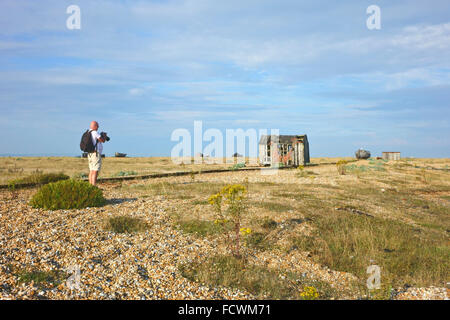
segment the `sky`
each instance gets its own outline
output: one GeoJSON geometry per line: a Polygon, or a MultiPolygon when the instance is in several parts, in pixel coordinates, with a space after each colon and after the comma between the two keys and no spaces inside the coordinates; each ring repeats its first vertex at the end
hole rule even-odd
{"type": "Polygon", "coordinates": [[[0,0],[0,126],[0,155],[80,155],[79,142],[90,121],[96,119],[112,139],[104,146],[105,153],[123,152],[133,156],[168,156],[176,143],[169,138],[175,129],[185,128],[192,132],[195,119],[203,122],[203,129],[216,128],[224,132],[228,129],[278,129],[281,134],[307,134],[312,157],[352,156],[357,149],[364,148],[377,157],[384,151],[401,151],[404,157],[450,157],[450,7],[447,0],[421,1],[348,0],[344,1],[256,0],[171,0],[167,1],[43,0],[0,0]],[[380,7],[382,28],[373,30],[366,28],[367,7],[374,4],[380,7]],[[81,29],[68,29],[66,8],[73,4],[79,6],[81,13],[81,29]]]}

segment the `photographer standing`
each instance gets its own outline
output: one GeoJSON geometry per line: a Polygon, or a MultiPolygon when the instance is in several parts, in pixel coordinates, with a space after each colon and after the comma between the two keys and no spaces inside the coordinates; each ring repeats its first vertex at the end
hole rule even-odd
{"type": "Polygon", "coordinates": [[[103,143],[105,142],[105,138],[100,134],[98,132],[99,125],[97,121],[92,121],[90,125],[90,131],[92,142],[95,147],[95,151],[88,153],[89,173],[89,182],[95,186],[97,181],[98,173],[100,171],[102,163],[102,157],[101,157],[103,149],[103,143]]]}

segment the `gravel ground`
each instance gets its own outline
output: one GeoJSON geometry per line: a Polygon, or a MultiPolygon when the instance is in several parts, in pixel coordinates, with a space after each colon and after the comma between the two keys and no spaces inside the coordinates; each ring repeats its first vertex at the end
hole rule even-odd
{"type": "Polygon", "coordinates": [[[432,287],[427,288],[417,288],[399,289],[397,293],[395,294],[394,299],[399,300],[448,300],[450,295],[449,289],[444,288],[432,287]]]}
{"type": "MultiPolygon", "coordinates": [[[[168,211],[182,200],[168,199],[163,196],[140,198],[120,191],[109,185],[101,185],[108,203],[105,207],[79,210],[68,210],[46,211],[31,208],[27,203],[34,190],[21,190],[14,199],[8,191],[0,191],[0,299],[254,299],[252,295],[242,290],[207,286],[183,278],[178,270],[179,264],[209,257],[221,251],[220,246],[212,239],[202,239],[182,233],[174,228],[168,211]],[[64,277],[59,285],[47,287],[32,283],[21,284],[13,271],[18,269],[57,270],[66,270],[79,265],[81,272],[80,289],[70,290],[64,277]],[[152,226],[147,231],[131,235],[105,231],[103,226],[105,218],[123,214],[139,217],[152,226]]],[[[345,290],[355,278],[351,274],[330,270],[314,263],[304,254],[297,252],[283,253],[267,251],[250,253],[250,262],[281,270],[291,270],[310,278],[325,281],[340,290],[345,290]]],[[[258,172],[242,172],[202,175],[200,179],[207,181],[241,182],[246,175],[250,182],[264,181],[287,182],[282,171],[279,175],[271,178],[263,176],[258,172]]],[[[394,299],[448,299],[446,288],[410,288],[396,293],[394,299]]],[[[173,177],[170,181],[189,181],[190,177],[173,177]]],[[[343,294],[342,299],[359,298],[343,294]]]]}
{"type": "Polygon", "coordinates": [[[1,248],[0,265],[0,299],[168,299],[252,299],[251,295],[243,291],[225,288],[213,288],[189,281],[182,277],[177,270],[177,264],[210,255],[214,250],[214,243],[184,235],[172,227],[165,211],[169,203],[160,197],[143,201],[131,198],[125,199],[112,192],[105,192],[111,200],[109,204],[101,208],[89,208],[81,210],[69,210],[47,211],[32,209],[27,204],[31,191],[20,192],[19,199],[8,199],[9,195],[5,192],[1,194],[0,225],[0,244],[1,248]],[[55,288],[42,288],[33,284],[20,284],[11,269],[16,268],[35,268],[41,270],[67,269],[78,264],[81,270],[81,284],[78,290],[70,291],[64,281],[55,288]],[[105,217],[124,213],[140,217],[152,225],[148,231],[132,235],[116,234],[103,230],[102,224],[105,217]]]}

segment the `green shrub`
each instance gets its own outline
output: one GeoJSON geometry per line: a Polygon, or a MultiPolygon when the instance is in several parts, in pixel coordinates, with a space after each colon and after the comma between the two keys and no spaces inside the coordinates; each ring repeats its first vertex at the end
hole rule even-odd
{"type": "Polygon", "coordinates": [[[12,180],[7,183],[10,185],[27,184],[31,183],[44,185],[53,182],[57,182],[57,181],[69,179],[69,176],[66,175],[62,173],[45,173],[45,174],[40,171],[35,171],[37,172],[34,172],[30,175],[25,177],[12,180]]]}
{"type": "Polygon", "coordinates": [[[134,171],[121,171],[116,174],[114,175],[118,177],[126,176],[130,176],[137,175],[138,173],[134,171]]]}
{"type": "Polygon", "coordinates": [[[234,164],[230,169],[234,171],[235,170],[237,170],[245,167],[245,163],[236,163],[238,164],[234,164]]]}
{"type": "Polygon", "coordinates": [[[116,233],[133,233],[137,232],[142,231],[148,228],[147,224],[139,218],[128,216],[118,216],[116,217],[110,217],[107,222],[107,229],[112,231],[116,233]]]}
{"type": "Polygon", "coordinates": [[[69,179],[45,185],[39,189],[37,193],[31,198],[30,205],[35,208],[42,208],[46,210],[71,209],[79,209],[89,207],[97,207],[105,204],[105,200],[100,189],[97,187],[92,185],[85,181],[69,179]]]}

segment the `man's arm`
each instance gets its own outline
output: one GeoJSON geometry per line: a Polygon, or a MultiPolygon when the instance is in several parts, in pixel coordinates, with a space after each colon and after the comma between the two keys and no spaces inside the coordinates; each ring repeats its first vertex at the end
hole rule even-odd
{"type": "Polygon", "coordinates": [[[103,144],[105,141],[104,137],[103,139],[102,137],[97,131],[92,131],[93,137],[95,139],[98,141],[102,142],[103,144]]]}

